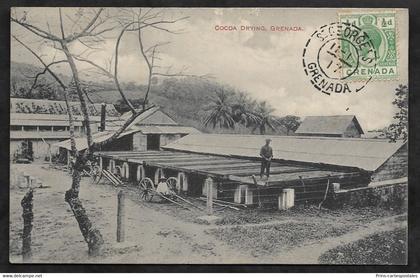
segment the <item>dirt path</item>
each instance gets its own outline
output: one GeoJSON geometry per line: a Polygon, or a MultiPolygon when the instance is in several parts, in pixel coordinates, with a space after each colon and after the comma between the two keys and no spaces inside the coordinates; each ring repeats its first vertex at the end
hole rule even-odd
{"type": "MultiPolygon", "coordinates": [[[[124,243],[116,243],[116,234],[117,192],[107,185],[92,185],[87,177],[83,179],[81,185],[80,197],[93,223],[100,229],[105,241],[105,253],[103,257],[93,259],[87,256],[86,247],[75,220],[68,206],[64,201],[64,194],[70,184],[70,176],[66,173],[56,170],[46,170],[37,165],[19,165],[21,170],[41,178],[49,188],[35,190],[34,199],[33,262],[52,262],[59,263],[63,262],[120,263],[215,263],[225,261],[224,258],[230,258],[229,263],[244,259],[234,250],[222,242],[216,240],[204,231],[208,226],[185,222],[126,198],[126,235],[124,243]]],[[[11,233],[14,237],[14,248],[20,250],[18,233],[22,225],[20,201],[25,191],[15,189],[11,195],[11,233]]],[[[21,262],[20,256],[12,252],[10,259],[13,262],[21,262]]]]}
{"type": "Polygon", "coordinates": [[[396,219],[402,215],[397,215],[395,216],[389,217],[373,221],[361,228],[353,232],[347,233],[341,236],[330,238],[305,245],[301,247],[295,248],[283,253],[279,253],[277,257],[273,258],[272,256],[265,258],[259,258],[266,262],[290,264],[298,262],[304,264],[319,264],[318,258],[325,252],[335,247],[353,242],[379,232],[390,231],[402,227],[406,227],[406,223],[401,221],[396,221],[396,219]]]}

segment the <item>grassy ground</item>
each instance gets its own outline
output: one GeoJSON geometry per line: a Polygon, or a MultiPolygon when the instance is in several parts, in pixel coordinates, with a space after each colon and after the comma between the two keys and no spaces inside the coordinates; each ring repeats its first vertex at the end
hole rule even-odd
{"type": "Polygon", "coordinates": [[[383,264],[402,265],[407,263],[407,230],[403,228],[399,228],[392,231],[377,233],[349,244],[343,245],[328,251],[319,258],[320,263],[335,264],[373,264],[371,265],[383,264]]]}
{"type": "Polygon", "coordinates": [[[244,248],[250,251],[255,256],[266,255],[284,251],[291,248],[295,248],[303,245],[308,242],[330,237],[337,237],[353,230],[358,226],[354,225],[340,225],[332,226],[327,223],[310,223],[300,222],[294,223],[290,221],[282,224],[274,224],[251,226],[238,226],[230,228],[219,228],[208,231],[221,240],[225,241],[238,248],[244,248]]]}
{"type": "Polygon", "coordinates": [[[330,220],[342,222],[348,222],[362,224],[381,218],[400,214],[405,212],[405,210],[398,211],[396,210],[387,210],[375,207],[353,208],[347,208],[332,210],[322,208],[320,211],[317,206],[313,205],[306,206],[300,205],[286,211],[279,211],[274,209],[270,210],[249,209],[238,211],[226,210],[220,215],[220,219],[215,223],[218,225],[228,225],[257,224],[275,221],[283,221],[289,219],[300,219],[304,218],[312,221],[316,221],[316,219],[325,220],[330,220]]]}

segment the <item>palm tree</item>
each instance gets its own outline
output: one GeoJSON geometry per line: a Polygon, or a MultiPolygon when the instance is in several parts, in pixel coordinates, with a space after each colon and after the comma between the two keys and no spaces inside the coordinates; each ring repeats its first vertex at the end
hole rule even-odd
{"type": "Polygon", "coordinates": [[[241,92],[240,91],[235,98],[235,103],[231,106],[232,108],[232,115],[235,122],[241,124],[247,128],[254,125],[258,123],[259,119],[258,115],[254,112],[255,108],[255,100],[253,103],[247,95],[241,92]]]}
{"type": "Polygon", "coordinates": [[[275,110],[265,101],[258,103],[255,113],[258,117],[258,121],[255,126],[253,130],[253,133],[256,129],[260,129],[260,134],[265,134],[265,133],[268,127],[269,128],[274,131],[276,131],[276,130],[275,126],[278,125],[276,118],[272,114],[275,110]]]}
{"type": "Polygon", "coordinates": [[[301,122],[300,119],[300,117],[292,115],[286,115],[288,116],[281,117],[277,119],[277,123],[282,126],[286,129],[286,134],[289,135],[290,131],[291,131],[295,132],[299,126],[301,122]]]}
{"type": "Polygon", "coordinates": [[[235,121],[233,117],[232,109],[230,100],[230,96],[222,89],[220,89],[215,92],[216,96],[212,101],[212,103],[208,106],[206,110],[211,112],[204,121],[204,126],[208,126],[210,123],[214,129],[217,125],[221,128],[235,128],[235,121]]]}

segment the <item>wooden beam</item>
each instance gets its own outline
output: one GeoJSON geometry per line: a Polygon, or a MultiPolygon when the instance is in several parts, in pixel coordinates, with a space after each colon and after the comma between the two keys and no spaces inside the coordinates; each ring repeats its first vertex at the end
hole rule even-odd
{"type": "Polygon", "coordinates": [[[146,161],[142,164],[146,166],[156,167],[164,169],[167,169],[182,172],[190,173],[194,173],[206,176],[213,177],[221,177],[221,176],[208,171],[204,171],[195,169],[191,169],[187,167],[176,166],[172,166],[167,164],[151,162],[146,161]]]}
{"type": "Polygon", "coordinates": [[[134,155],[156,154],[159,153],[172,153],[174,152],[164,151],[107,151],[105,152],[96,152],[93,154],[100,156],[108,156],[110,157],[115,156],[134,155]]]}
{"type": "Polygon", "coordinates": [[[237,163],[230,163],[218,165],[211,165],[207,167],[203,167],[203,165],[191,166],[190,169],[198,169],[206,171],[210,171],[220,169],[232,169],[244,167],[249,166],[256,166],[260,165],[260,163],[250,162],[241,162],[237,163]]]}
{"type": "MultiPolygon", "coordinates": [[[[260,167],[258,166],[252,166],[248,167],[243,167],[239,169],[226,170],[224,169],[219,171],[215,171],[219,174],[224,175],[226,175],[249,176],[253,174],[259,174],[260,172],[260,167]]],[[[295,167],[285,166],[278,166],[276,167],[271,167],[270,170],[270,174],[290,173],[297,172],[315,171],[318,169],[312,168],[295,167]]]]}
{"type": "MultiPolygon", "coordinates": [[[[284,174],[270,175],[269,181],[269,185],[277,186],[281,186],[285,182],[296,182],[294,181],[300,182],[299,176],[301,175],[306,184],[309,180],[309,182],[320,181],[325,180],[329,178],[341,178],[339,177],[345,178],[360,177],[360,173],[355,172],[349,173],[338,172],[326,171],[309,171],[305,172],[289,173],[284,174]]],[[[252,180],[251,176],[244,176],[228,175],[228,178],[233,181],[236,181],[247,184],[254,184],[253,180],[252,180]]],[[[263,181],[259,180],[257,184],[263,186],[266,184],[266,180],[263,181]]]]}
{"type": "Polygon", "coordinates": [[[170,152],[158,151],[160,152],[156,151],[151,153],[147,152],[148,153],[142,152],[131,152],[111,153],[98,153],[100,154],[94,153],[99,156],[112,158],[116,159],[135,158],[155,157],[169,157],[178,155],[180,154],[170,152]]]}
{"type": "Polygon", "coordinates": [[[329,176],[327,175],[335,176],[339,176],[343,175],[343,177],[346,173],[330,171],[317,170],[319,171],[309,171],[301,172],[289,173],[270,175],[269,181],[281,180],[284,181],[289,180],[287,181],[294,180],[298,180],[300,176],[301,176],[303,180],[317,178],[323,178],[329,176]]]}
{"type": "Polygon", "coordinates": [[[160,162],[160,161],[164,162],[174,160],[190,159],[195,158],[188,155],[181,155],[183,156],[177,155],[172,155],[166,156],[156,155],[154,156],[137,156],[127,157],[117,156],[113,156],[112,159],[122,161],[135,162],[152,161],[160,162]]]}
{"type": "Polygon", "coordinates": [[[162,157],[151,158],[147,158],[143,159],[144,161],[163,162],[173,164],[182,164],[183,162],[187,163],[189,162],[193,162],[197,163],[198,162],[205,161],[209,162],[213,161],[226,160],[222,158],[207,157],[193,156],[189,155],[191,156],[184,156],[166,157],[162,158],[162,157]]]}
{"type": "Polygon", "coordinates": [[[196,159],[192,160],[176,161],[168,160],[168,164],[173,165],[184,165],[182,166],[193,165],[191,166],[198,165],[203,166],[203,168],[207,167],[208,166],[209,167],[217,165],[226,164],[231,164],[232,162],[231,160],[223,159],[215,159],[217,160],[211,159],[196,159]]]}

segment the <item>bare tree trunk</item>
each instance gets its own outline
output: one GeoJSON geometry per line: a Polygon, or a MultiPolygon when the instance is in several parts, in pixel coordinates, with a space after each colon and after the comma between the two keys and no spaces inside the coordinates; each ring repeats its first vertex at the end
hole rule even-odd
{"type": "Polygon", "coordinates": [[[75,84],[77,93],[80,101],[81,109],[86,127],[86,135],[88,143],[88,152],[93,144],[89,116],[86,102],[84,98],[84,94],[80,84],[80,81],[77,69],[73,58],[65,42],[61,42],[61,45],[66,56],[66,57],[71,69],[75,84]]]}
{"type": "Polygon", "coordinates": [[[72,155],[76,156],[76,152],[77,152],[75,140],[74,129],[74,121],[71,109],[70,104],[68,100],[68,96],[67,94],[68,92],[66,88],[64,88],[64,98],[66,106],[68,111],[69,125],[69,131],[70,137],[71,149],[73,153],[72,155]]]}
{"type": "MultiPolygon", "coordinates": [[[[62,42],[61,44],[71,69],[81,106],[81,110],[83,115],[86,128],[86,133],[88,148],[83,154],[78,154],[75,144],[73,149],[74,142],[72,142],[72,149],[76,151],[76,160],[73,168],[71,188],[65,193],[65,200],[69,205],[79,225],[79,227],[84,238],[88,245],[89,255],[96,256],[101,254],[101,248],[104,242],[101,234],[99,230],[95,228],[87,215],[86,211],[83,207],[81,200],[79,198],[81,175],[86,166],[87,158],[90,152],[90,149],[93,144],[92,134],[91,132],[89,116],[86,103],[80,83],[77,69],[72,56],[65,42],[62,42]]],[[[69,120],[72,121],[71,117],[69,113],[69,120]]]]}
{"type": "MultiPolygon", "coordinates": [[[[65,197],[66,202],[69,204],[78,223],[82,234],[84,238],[88,245],[89,255],[95,256],[100,255],[102,250],[102,246],[104,242],[101,234],[99,230],[93,227],[92,223],[88,217],[86,212],[79,198],[78,193],[72,188],[66,192],[65,197]]],[[[80,183],[80,171],[74,171],[73,175],[73,179],[77,178],[80,183]]]]}
{"type": "Polygon", "coordinates": [[[31,233],[33,225],[32,226],[33,218],[33,191],[31,188],[25,195],[21,201],[21,205],[23,209],[23,214],[22,214],[24,226],[23,228],[22,241],[22,251],[23,261],[26,262],[30,260],[32,256],[31,247],[31,233]]]}

